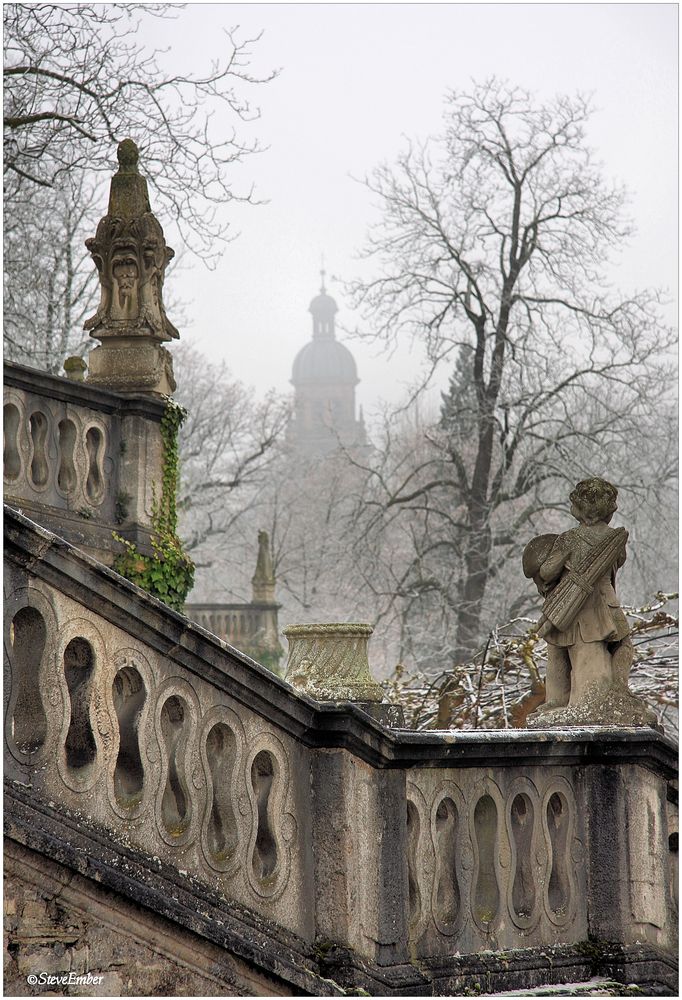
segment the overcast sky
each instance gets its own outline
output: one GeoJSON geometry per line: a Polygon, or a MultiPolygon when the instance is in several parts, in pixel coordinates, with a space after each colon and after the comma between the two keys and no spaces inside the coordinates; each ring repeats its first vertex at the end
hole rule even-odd
{"type": "MultiPolygon", "coordinates": [[[[340,322],[351,329],[358,323],[343,296],[341,282],[358,274],[357,254],[372,214],[371,196],[357,181],[382,160],[393,161],[405,136],[422,137],[439,132],[444,93],[495,74],[548,99],[558,93],[591,92],[597,110],[590,124],[590,142],[609,175],[625,183],[633,194],[631,209],[638,232],[621,260],[616,279],[622,287],[664,286],[677,295],[677,8],[671,4],[190,4],[171,22],[154,25],[154,41],[170,48],[175,67],[199,72],[221,54],[221,27],[240,25],[246,35],[265,32],[254,51],[253,68],[258,73],[281,67],[279,78],[254,92],[263,113],[251,131],[270,149],[249,161],[236,178],[241,185],[252,179],[266,205],[225,209],[240,234],[213,272],[194,262],[166,284],[190,306],[181,336],[212,357],[225,357],[237,377],[263,391],[271,387],[288,392],[293,357],[312,334],[308,305],[318,288],[321,253],[326,259],[329,291],[337,298],[340,322]]],[[[358,398],[371,413],[381,397],[396,402],[410,378],[413,361],[404,350],[388,361],[366,344],[347,340],[359,366],[358,398]]]]}

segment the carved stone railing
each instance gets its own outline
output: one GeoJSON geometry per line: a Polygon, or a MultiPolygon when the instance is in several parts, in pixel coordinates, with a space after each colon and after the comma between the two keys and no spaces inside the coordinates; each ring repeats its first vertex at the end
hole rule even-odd
{"type": "Polygon", "coordinates": [[[490,982],[507,987],[588,975],[587,939],[616,942],[630,983],[641,965],[670,983],[676,917],[668,861],[667,787],[676,770],[675,747],[652,730],[606,730],[428,733],[387,730],[353,705],[315,702],[53,535],[11,511],[6,514],[6,771],[11,835],[86,873],[96,866],[98,880],[120,887],[124,872],[126,893],[156,907],[138,886],[163,883],[173,899],[194,899],[197,912],[214,914],[203,933],[236,916],[267,931],[274,956],[284,940],[296,956],[280,975],[300,985],[302,972],[375,991],[452,993],[474,984],[481,952],[498,954],[490,982]],[[515,982],[509,962],[523,968],[523,980],[515,982]]]}
{"type": "Polygon", "coordinates": [[[13,364],[4,365],[4,499],[69,540],[87,549],[102,561],[111,565],[114,549],[113,530],[139,545],[144,552],[148,550],[154,486],[159,490],[162,476],[162,443],[159,429],[164,410],[163,400],[153,397],[124,397],[92,386],[13,364]]]}

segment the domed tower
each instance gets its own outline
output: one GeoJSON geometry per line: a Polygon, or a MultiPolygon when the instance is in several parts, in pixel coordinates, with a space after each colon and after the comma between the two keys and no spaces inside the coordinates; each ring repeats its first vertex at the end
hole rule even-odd
{"type": "Polygon", "coordinates": [[[287,436],[290,443],[307,455],[328,454],[341,445],[348,447],[365,445],[366,437],[362,417],[356,420],[355,387],[359,382],[355,361],[350,351],[336,339],[334,317],[338,310],[335,300],[327,294],[324,283],[325,272],[321,271],[322,281],[320,292],[312,301],[309,308],[313,318],[313,338],[301,349],[294,360],[291,382],[295,390],[295,405],[294,416],[290,422],[287,436]]]}

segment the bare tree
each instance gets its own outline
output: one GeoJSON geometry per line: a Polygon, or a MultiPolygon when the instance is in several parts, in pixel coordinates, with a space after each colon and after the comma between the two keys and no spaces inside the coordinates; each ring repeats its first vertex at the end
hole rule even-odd
{"type": "Polygon", "coordinates": [[[486,592],[542,513],[565,506],[566,482],[588,473],[619,479],[618,460],[624,448],[642,440],[665,403],[672,362],[673,333],[660,322],[657,295],[648,291],[614,299],[604,277],[604,264],[631,232],[623,217],[624,192],[605,183],[585,144],[586,101],[562,97],[539,107],[527,93],[492,80],[466,94],[451,94],[447,102],[444,134],[439,142],[409,146],[395,168],[380,167],[366,183],[379,199],[383,217],[370,236],[366,254],[380,264],[378,278],[354,286],[355,301],[371,315],[375,336],[390,344],[404,335],[423,341],[432,371],[447,363],[452,374],[438,424],[429,429],[419,450],[388,452],[367,467],[369,498],[359,536],[362,546],[373,531],[407,518],[414,548],[402,575],[402,590],[423,609],[425,600],[447,609],[451,627],[450,654],[455,661],[466,659],[478,646],[486,592]]]}
{"type": "Polygon", "coordinates": [[[276,452],[275,446],[282,435],[289,415],[288,401],[271,392],[263,400],[256,400],[253,392],[233,377],[224,362],[215,363],[187,344],[178,344],[173,351],[178,388],[175,398],[188,412],[180,433],[181,485],[177,504],[180,520],[180,534],[198,569],[212,565],[222,546],[235,530],[237,523],[257,501],[265,486],[276,452]]]}
{"type": "Polygon", "coordinates": [[[55,191],[39,188],[21,191],[14,200],[12,211],[6,213],[4,229],[4,325],[6,358],[55,373],[59,371],[66,356],[85,352],[89,339],[83,332],[83,322],[93,308],[98,292],[97,273],[85,248],[83,237],[88,230],[93,231],[101,211],[101,202],[97,190],[83,173],[65,176],[55,191]]]}
{"type": "Polygon", "coordinates": [[[269,520],[279,597],[284,606],[284,616],[291,622],[368,620],[375,622],[374,609],[360,575],[355,570],[354,552],[349,542],[361,481],[345,450],[339,449],[324,456],[307,457],[291,450],[285,450],[272,476],[269,491],[269,520]]]}
{"type": "Polygon", "coordinates": [[[200,76],[167,75],[160,66],[161,53],[147,51],[137,40],[139,26],[145,20],[175,16],[173,4],[19,4],[4,4],[4,227],[5,324],[8,357],[57,372],[66,354],[85,350],[81,324],[91,305],[95,271],[82,246],[103,213],[107,198],[102,185],[115,165],[116,144],[128,135],[136,139],[142,153],[145,174],[153,190],[154,209],[166,225],[169,219],[176,223],[183,243],[209,264],[219,257],[222,240],[229,237],[229,222],[222,208],[232,200],[252,201],[252,189],[235,190],[232,167],[259,148],[257,141],[236,134],[259,116],[247,95],[254,85],[272,77],[258,78],[247,70],[254,40],[242,37],[237,29],[225,31],[225,57],[200,76]]]}
{"type": "Polygon", "coordinates": [[[173,16],[173,4],[18,4],[4,4],[4,146],[5,204],[8,210],[21,191],[38,187],[58,188],[66,174],[83,171],[109,174],[117,143],[129,135],[138,142],[159,214],[173,217],[184,240],[205,258],[217,255],[216,238],[225,237],[228,223],[215,210],[231,200],[251,200],[252,191],[235,192],[229,168],[259,148],[258,142],[238,136],[235,125],[246,125],[260,114],[246,95],[251,86],[272,77],[259,78],[248,71],[255,39],[240,37],[238,29],[225,30],[225,58],[200,76],[166,75],[158,66],[159,53],[146,51],[136,39],[141,18],[173,16]]]}

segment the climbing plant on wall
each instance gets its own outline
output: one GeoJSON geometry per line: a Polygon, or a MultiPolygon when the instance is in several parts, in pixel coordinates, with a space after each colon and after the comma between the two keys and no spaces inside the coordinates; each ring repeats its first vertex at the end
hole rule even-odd
{"type": "Polygon", "coordinates": [[[186,597],[193,584],[195,567],[193,561],[185,553],[177,533],[177,514],[176,503],[179,475],[178,431],[186,415],[185,409],[169,397],[160,425],[163,448],[162,463],[162,478],[160,495],[153,494],[150,540],[153,555],[143,555],[135,544],[114,532],[114,537],[125,549],[115,559],[114,570],[175,610],[182,611],[186,597]]]}

